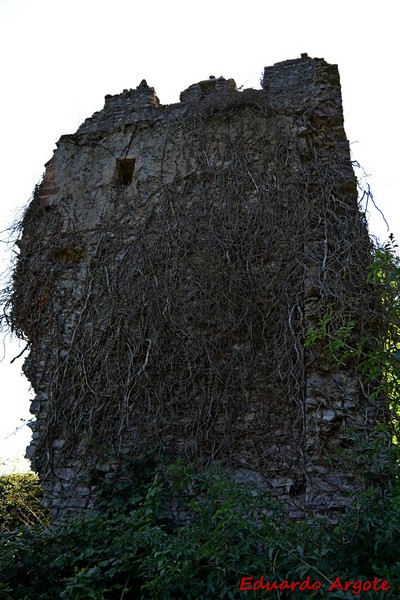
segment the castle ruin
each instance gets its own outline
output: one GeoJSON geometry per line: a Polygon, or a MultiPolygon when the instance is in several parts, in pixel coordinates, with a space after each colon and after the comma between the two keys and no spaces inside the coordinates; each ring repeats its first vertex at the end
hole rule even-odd
{"type": "Polygon", "coordinates": [[[354,474],[331,458],[337,449],[350,445],[348,429],[367,434],[383,419],[383,405],[370,397],[355,364],[330,364],[322,347],[304,348],[306,333],[331,313],[339,326],[355,319],[358,333],[371,327],[373,303],[366,279],[370,248],[364,217],[358,210],[357,187],[344,128],[338,66],[304,56],[265,68],[261,89],[237,90],[234,80],[214,77],[192,85],[180,95],[180,103],[163,106],[145,80],[135,89],[105,98],[105,107],[83,123],[75,134],[62,136],[25,213],[14,280],[13,326],[31,345],[23,368],[36,394],[31,410],[36,418],[28,454],[41,479],[46,503],[55,518],[95,507],[96,490],[84,477],[91,469],[107,476],[129,457],[138,457],[150,449],[191,460],[199,467],[218,461],[240,481],[266,486],[288,504],[291,516],[342,510],[359,484],[354,474]]]}

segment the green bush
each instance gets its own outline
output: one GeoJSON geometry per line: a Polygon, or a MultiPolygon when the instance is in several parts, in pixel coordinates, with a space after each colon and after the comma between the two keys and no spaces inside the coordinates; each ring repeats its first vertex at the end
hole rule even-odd
{"type": "MultiPolygon", "coordinates": [[[[333,526],[321,519],[310,522],[294,522],[287,519],[277,503],[267,495],[238,485],[217,469],[195,475],[189,467],[177,464],[162,478],[156,476],[141,500],[134,495],[132,501],[113,514],[103,511],[97,515],[71,520],[61,527],[36,526],[2,534],[0,541],[0,598],[16,600],[47,599],[118,599],[126,598],[159,600],[260,598],[262,591],[240,591],[241,578],[253,578],[252,583],[262,576],[265,582],[281,582],[321,581],[321,590],[282,590],[270,592],[271,597],[298,599],[360,597],[350,590],[346,592],[339,589],[329,592],[329,587],[339,576],[342,582],[387,579],[392,587],[387,591],[362,591],[361,597],[379,600],[399,598],[400,572],[400,504],[396,477],[384,487],[373,485],[361,496],[358,504],[333,526]],[[163,509],[173,493],[180,501],[180,524],[175,526],[163,509]]],[[[387,460],[381,449],[376,461],[387,460]]]]}
{"type": "Polygon", "coordinates": [[[42,497],[42,493],[37,475],[32,472],[24,472],[0,476],[0,531],[2,532],[11,530],[23,525],[28,526],[38,523],[43,523],[47,522],[47,513],[40,504],[42,497]]]}

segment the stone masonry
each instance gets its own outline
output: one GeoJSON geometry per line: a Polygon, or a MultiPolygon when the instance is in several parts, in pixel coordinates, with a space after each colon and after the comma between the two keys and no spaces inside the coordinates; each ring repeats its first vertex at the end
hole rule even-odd
{"type": "Polygon", "coordinates": [[[304,56],[265,68],[261,90],[237,90],[233,79],[211,78],[190,86],[181,94],[180,103],[163,106],[147,82],[115,96],[106,95],[104,108],[86,120],[75,134],[62,136],[24,217],[14,284],[13,315],[15,326],[31,344],[24,368],[36,394],[31,409],[36,418],[28,456],[41,479],[46,503],[56,520],[68,513],[95,508],[96,482],[88,476],[95,472],[105,477],[121,464],[150,450],[192,460],[199,468],[217,460],[239,480],[272,489],[285,503],[293,517],[342,510],[362,484],[351,470],[332,458],[336,449],[351,445],[350,429],[366,434],[385,417],[381,402],[371,400],[355,364],[331,365],[322,346],[304,348],[305,335],[327,314],[357,321],[355,336],[371,327],[371,296],[365,282],[370,247],[365,224],[357,205],[357,188],[343,122],[338,66],[304,56]]]}

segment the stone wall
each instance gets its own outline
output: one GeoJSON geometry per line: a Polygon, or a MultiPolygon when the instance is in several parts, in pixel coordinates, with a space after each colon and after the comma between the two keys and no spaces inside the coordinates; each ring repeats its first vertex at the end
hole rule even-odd
{"type": "Polygon", "coordinates": [[[46,502],[57,520],[67,513],[95,507],[96,487],[93,472],[106,476],[124,462],[149,450],[189,459],[200,467],[217,460],[240,480],[269,487],[286,502],[291,516],[303,516],[308,510],[326,513],[342,509],[361,484],[350,470],[331,460],[335,449],[350,445],[349,428],[367,433],[384,418],[384,406],[369,396],[355,364],[336,366],[328,362],[323,347],[304,350],[305,332],[331,311],[339,326],[356,318],[355,336],[372,329],[373,299],[365,281],[370,249],[364,220],[357,207],[357,189],[343,123],[338,66],[304,56],[265,68],[262,90],[237,90],[233,79],[211,78],[185,89],[178,104],[163,106],[145,80],[136,88],[105,99],[104,109],[85,121],[75,134],[62,136],[23,220],[19,262],[15,271],[14,325],[32,344],[23,369],[35,389],[33,439],[27,453],[41,478],[46,502]]]}

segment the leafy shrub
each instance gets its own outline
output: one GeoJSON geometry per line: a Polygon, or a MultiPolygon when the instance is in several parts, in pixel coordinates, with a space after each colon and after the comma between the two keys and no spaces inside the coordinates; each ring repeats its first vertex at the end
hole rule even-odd
{"type": "MultiPolygon", "coordinates": [[[[338,576],[344,581],[387,579],[392,587],[389,591],[363,592],[361,597],[379,600],[397,598],[400,581],[400,501],[395,477],[385,488],[373,485],[360,498],[358,504],[334,526],[321,519],[309,523],[288,521],[278,504],[267,495],[238,485],[222,472],[215,469],[195,475],[189,467],[177,463],[162,479],[157,475],[141,501],[135,499],[127,509],[71,520],[61,527],[36,526],[2,534],[0,542],[0,598],[16,600],[85,599],[89,598],[114,600],[126,598],[159,600],[259,598],[261,591],[240,591],[241,578],[263,578],[265,582],[321,581],[321,590],[275,591],[273,597],[299,599],[360,597],[339,589],[329,592],[329,586],[338,576]],[[173,492],[180,500],[181,515],[186,515],[178,526],[167,518],[163,507],[173,492]]],[[[378,461],[386,461],[381,449],[378,461]]]]}
{"type": "Polygon", "coordinates": [[[40,504],[42,497],[42,492],[37,475],[32,472],[24,472],[0,476],[0,531],[6,531],[11,530],[23,525],[29,526],[38,523],[43,523],[47,522],[47,513],[40,504]]]}

